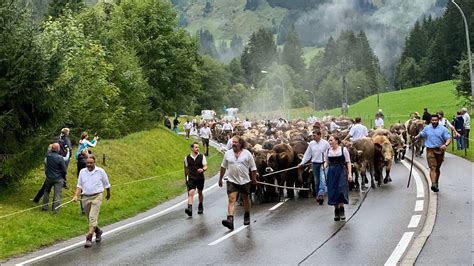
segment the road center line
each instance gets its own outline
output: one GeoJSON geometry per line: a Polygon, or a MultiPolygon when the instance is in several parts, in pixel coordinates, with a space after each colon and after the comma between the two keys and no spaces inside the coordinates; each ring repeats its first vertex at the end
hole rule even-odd
{"type": "Polygon", "coordinates": [[[424,205],[424,200],[417,200],[416,202],[414,211],[416,212],[421,211],[423,211],[424,205]]]}
{"type": "MultiPolygon", "coordinates": [[[[412,173],[415,180],[416,185],[417,189],[417,198],[423,198],[424,196],[424,187],[421,179],[419,174],[414,168],[412,173]]],[[[410,165],[408,162],[404,161],[402,161],[402,164],[409,169],[410,169],[410,165]]]]}
{"type": "Polygon", "coordinates": [[[249,226],[247,225],[245,225],[227,234],[220,238],[209,244],[207,245],[211,246],[215,245],[219,243],[228,238],[229,238],[234,235],[241,231],[247,227],[249,226]]]}
{"type": "Polygon", "coordinates": [[[414,234],[414,232],[405,232],[394,250],[391,255],[385,263],[384,265],[387,266],[397,265],[397,264],[401,257],[404,253],[408,246],[414,234]]]}
{"type": "Polygon", "coordinates": [[[269,209],[271,211],[275,210],[276,209],[282,205],[289,200],[288,198],[286,199],[282,202],[278,203],[269,209]]]}
{"type": "Polygon", "coordinates": [[[416,228],[418,225],[420,221],[421,217],[421,215],[413,215],[411,218],[410,222],[409,223],[408,228],[416,228]]]}
{"type": "MultiPolygon", "coordinates": [[[[124,229],[151,219],[157,217],[161,216],[180,206],[185,203],[187,203],[187,199],[186,199],[166,209],[143,218],[123,225],[103,233],[102,236],[105,236],[124,229]]],[[[59,254],[82,245],[84,244],[84,241],[81,241],[74,244],[56,250],[31,259],[17,264],[18,265],[23,265],[31,263],[53,255],[59,254]]],[[[217,183],[203,190],[203,192],[206,192],[216,187],[217,187],[217,183]]]]}

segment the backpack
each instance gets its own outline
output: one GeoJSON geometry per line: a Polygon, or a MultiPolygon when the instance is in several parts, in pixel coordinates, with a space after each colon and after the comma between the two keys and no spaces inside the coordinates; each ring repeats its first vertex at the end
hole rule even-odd
{"type": "Polygon", "coordinates": [[[60,148],[59,152],[57,153],[64,157],[67,155],[67,151],[66,146],[67,148],[67,143],[65,139],[65,136],[61,135],[56,142],[59,144],[60,148]]]}

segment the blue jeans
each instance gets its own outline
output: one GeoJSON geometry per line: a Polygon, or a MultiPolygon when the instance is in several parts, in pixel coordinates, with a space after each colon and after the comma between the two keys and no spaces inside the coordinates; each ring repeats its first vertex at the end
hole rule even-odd
{"type": "Polygon", "coordinates": [[[460,135],[462,136],[456,137],[457,146],[457,150],[463,150],[464,148],[464,136],[460,135]]]}
{"type": "Polygon", "coordinates": [[[177,127],[173,127],[173,131],[177,134],[178,134],[178,127],[176,126],[177,127]]]}
{"type": "Polygon", "coordinates": [[[312,167],[314,180],[312,190],[313,188],[313,196],[317,196],[321,195],[322,196],[325,194],[326,190],[326,186],[324,170],[322,166],[322,163],[312,163],[312,167]],[[317,193],[315,192],[318,191],[317,193]]]}

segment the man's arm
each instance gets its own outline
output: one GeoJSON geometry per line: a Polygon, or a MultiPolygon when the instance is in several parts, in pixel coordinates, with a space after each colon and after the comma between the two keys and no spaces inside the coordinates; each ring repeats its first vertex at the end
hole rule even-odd
{"type": "Polygon", "coordinates": [[[257,172],[258,171],[254,170],[250,172],[251,176],[251,180],[252,184],[257,184],[256,174],[257,172]]]}
{"type": "Polygon", "coordinates": [[[226,169],[225,168],[221,166],[220,171],[219,182],[218,180],[219,187],[222,187],[223,185],[223,178],[226,171],[226,169]]]}

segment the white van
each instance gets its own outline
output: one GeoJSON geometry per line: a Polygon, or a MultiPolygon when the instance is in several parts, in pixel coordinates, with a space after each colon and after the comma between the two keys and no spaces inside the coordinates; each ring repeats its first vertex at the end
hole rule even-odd
{"type": "Polygon", "coordinates": [[[214,110],[202,110],[201,113],[201,119],[204,120],[210,120],[214,119],[216,114],[214,110]]]}

